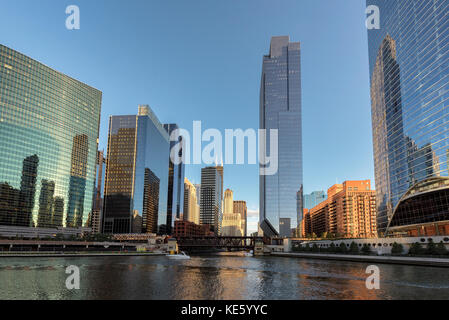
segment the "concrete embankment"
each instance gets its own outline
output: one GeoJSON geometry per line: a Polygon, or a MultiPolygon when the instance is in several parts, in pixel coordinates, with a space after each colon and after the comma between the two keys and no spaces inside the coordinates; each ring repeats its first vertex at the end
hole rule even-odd
{"type": "Polygon", "coordinates": [[[271,255],[274,256],[288,257],[308,259],[315,259],[332,260],[347,261],[367,263],[377,263],[394,264],[415,265],[420,266],[443,267],[449,267],[449,259],[443,258],[414,257],[386,256],[368,256],[356,255],[322,254],[296,253],[290,253],[272,252],[271,255]]]}
{"type": "Polygon", "coordinates": [[[122,256],[165,256],[165,253],[143,253],[139,252],[118,253],[120,252],[114,253],[81,253],[83,252],[77,253],[46,253],[16,253],[0,254],[0,258],[18,258],[22,257],[26,258],[39,257],[39,258],[46,257],[56,257],[60,258],[75,257],[99,257],[122,256]]]}

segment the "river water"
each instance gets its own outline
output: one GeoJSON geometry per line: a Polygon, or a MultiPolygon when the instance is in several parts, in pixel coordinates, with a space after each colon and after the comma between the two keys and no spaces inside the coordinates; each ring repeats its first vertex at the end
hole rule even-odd
{"type": "Polygon", "coordinates": [[[166,257],[106,257],[42,258],[0,258],[0,299],[238,299],[383,299],[449,299],[449,269],[441,268],[379,264],[380,272],[380,290],[368,290],[365,284],[367,263],[344,262],[278,257],[250,257],[221,255],[219,256],[195,256],[190,260],[172,260],[166,257]],[[71,264],[80,268],[80,290],[68,290],[65,283],[68,276],[65,271],[71,264]]]}

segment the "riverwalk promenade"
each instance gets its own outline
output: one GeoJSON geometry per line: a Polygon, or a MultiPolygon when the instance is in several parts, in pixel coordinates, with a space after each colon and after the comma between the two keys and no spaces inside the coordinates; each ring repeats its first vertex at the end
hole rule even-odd
{"type": "Polygon", "coordinates": [[[347,261],[369,263],[401,264],[406,265],[426,266],[437,267],[449,267],[449,259],[445,258],[421,257],[388,256],[355,255],[329,254],[296,253],[272,252],[271,255],[274,256],[298,258],[309,259],[317,259],[330,260],[347,261]]]}

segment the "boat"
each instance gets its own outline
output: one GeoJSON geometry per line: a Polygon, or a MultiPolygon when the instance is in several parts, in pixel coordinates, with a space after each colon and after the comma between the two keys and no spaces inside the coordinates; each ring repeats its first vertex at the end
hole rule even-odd
{"type": "Polygon", "coordinates": [[[246,257],[250,257],[254,256],[253,251],[254,250],[252,250],[248,252],[244,252],[244,254],[246,257]]]}
{"type": "Polygon", "coordinates": [[[181,251],[180,253],[176,254],[167,254],[167,258],[168,257],[172,259],[174,259],[185,260],[190,259],[190,255],[189,257],[185,252],[181,251]]]}

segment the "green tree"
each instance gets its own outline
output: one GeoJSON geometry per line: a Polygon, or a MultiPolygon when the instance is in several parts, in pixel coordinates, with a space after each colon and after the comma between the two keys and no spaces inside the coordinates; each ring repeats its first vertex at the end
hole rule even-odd
{"type": "Polygon", "coordinates": [[[316,253],[320,251],[320,250],[317,244],[315,242],[312,247],[312,250],[311,251],[316,253]]]}
{"type": "Polygon", "coordinates": [[[429,242],[426,249],[425,253],[429,255],[434,255],[438,254],[436,248],[436,246],[432,239],[429,239],[429,242]]]}
{"type": "Polygon", "coordinates": [[[349,250],[351,254],[358,254],[359,252],[359,248],[357,244],[353,241],[350,246],[350,249],[349,250]]]}
{"type": "Polygon", "coordinates": [[[305,252],[310,252],[311,250],[310,244],[308,243],[307,243],[304,249],[305,252]]]}
{"type": "Polygon", "coordinates": [[[335,242],[331,242],[330,246],[329,247],[328,252],[333,253],[337,252],[336,251],[336,247],[334,243],[335,242]]]}
{"type": "Polygon", "coordinates": [[[411,255],[419,255],[423,253],[423,249],[420,243],[416,242],[410,246],[409,253],[411,255]]]}
{"type": "Polygon", "coordinates": [[[442,242],[444,241],[440,241],[440,243],[438,243],[436,247],[436,251],[438,255],[445,255],[449,252],[448,251],[444,243],[442,242]]]}
{"type": "Polygon", "coordinates": [[[364,243],[361,250],[363,254],[368,255],[371,253],[371,250],[369,246],[367,245],[369,244],[364,243]]]}
{"type": "Polygon", "coordinates": [[[395,242],[394,241],[391,252],[393,256],[394,255],[400,255],[402,254],[404,249],[403,250],[403,245],[401,244],[399,244],[395,242]]]}
{"type": "Polygon", "coordinates": [[[338,252],[343,254],[346,253],[347,253],[347,247],[345,243],[343,242],[341,242],[338,248],[338,252]]]}

